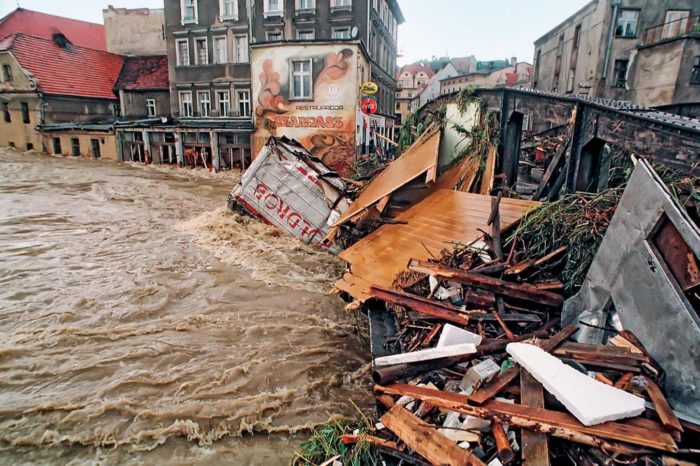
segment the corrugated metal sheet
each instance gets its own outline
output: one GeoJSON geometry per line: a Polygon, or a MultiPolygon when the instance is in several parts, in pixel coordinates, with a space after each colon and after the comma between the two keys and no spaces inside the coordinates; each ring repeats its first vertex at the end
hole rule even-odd
{"type": "MultiPolygon", "coordinates": [[[[480,237],[479,229],[488,231],[487,221],[491,211],[491,197],[448,190],[438,190],[423,201],[397,217],[395,221],[407,223],[385,225],[340,254],[340,258],[349,263],[351,271],[336,283],[336,288],[348,293],[357,299],[364,300],[369,297],[365,290],[369,284],[390,287],[397,273],[405,269],[410,259],[414,258],[424,260],[430,259],[430,252],[437,256],[442,249],[453,247],[454,243],[468,243],[480,237]]],[[[540,204],[537,202],[503,198],[500,207],[501,222],[504,228],[519,220],[526,211],[540,204]]]]}
{"type": "Polygon", "coordinates": [[[304,243],[335,250],[333,244],[325,241],[331,225],[351,205],[344,196],[345,184],[339,177],[295,142],[271,137],[267,143],[230,196],[232,201],[242,206],[252,214],[259,217],[289,234],[298,238],[304,243]]]}

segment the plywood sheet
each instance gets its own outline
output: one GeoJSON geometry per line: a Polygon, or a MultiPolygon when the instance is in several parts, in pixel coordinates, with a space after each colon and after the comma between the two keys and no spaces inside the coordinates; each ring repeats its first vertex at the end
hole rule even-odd
{"type": "MultiPolygon", "coordinates": [[[[487,221],[491,210],[491,197],[448,190],[439,190],[397,217],[397,221],[407,223],[385,225],[340,254],[340,258],[349,263],[351,272],[336,284],[336,288],[348,293],[358,300],[365,300],[370,297],[365,290],[368,283],[384,287],[390,287],[397,272],[405,269],[412,258],[427,260],[433,255],[437,256],[442,249],[451,248],[455,242],[468,243],[482,236],[478,229],[488,231],[487,221]]],[[[540,203],[513,199],[502,199],[500,209],[501,220],[504,228],[519,220],[525,212],[540,203]]]]}
{"type": "Polygon", "coordinates": [[[360,212],[373,205],[419,176],[437,167],[441,135],[440,129],[420,140],[410,148],[398,159],[393,162],[381,173],[374,178],[351,206],[338,220],[335,225],[341,225],[360,212]]]}

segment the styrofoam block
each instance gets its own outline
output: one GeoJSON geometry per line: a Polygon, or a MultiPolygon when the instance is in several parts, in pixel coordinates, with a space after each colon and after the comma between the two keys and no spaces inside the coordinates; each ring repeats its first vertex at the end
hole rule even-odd
{"type": "Polygon", "coordinates": [[[645,409],[645,401],[641,398],[595,380],[565,364],[557,358],[538,347],[530,344],[520,343],[510,343],[506,348],[508,353],[568,409],[582,424],[589,426],[611,421],[637,416],[643,413],[645,409]]]}
{"type": "Polygon", "coordinates": [[[469,396],[482,385],[490,380],[500,372],[500,366],[491,359],[487,359],[470,368],[465,375],[460,385],[461,389],[465,391],[469,396]]]}
{"type": "Polygon", "coordinates": [[[437,430],[443,435],[450,440],[457,443],[462,442],[478,442],[480,438],[480,435],[462,430],[462,422],[460,419],[460,413],[449,411],[443,424],[443,428],[437,430]]]}
{"type": "Polygon", "coordinates": [[[438,359],[448,357],[472,354],[476,352],[476,348],[474,344],[462,344],[439,348],[435,348],[377,358],[374,361],[375,366],[386,366],[438,359]]]}
{"type": "Polygon", "coordinates": [[[482,337],[479,335],[447,323],[441,333],[438,341],[437,348],[439,348],[461,344],[473,344],[476,346],[480,345],[482,341],[482,337]]]}
{"type": "Polygon", "coordinates": [[[479,418],[473,416],[467,415],[465,419],[462,424],[461,428],[467,430],[475,430],[483,432],[487,432],[491,430],[491,425],[490,421],[479,418]]]}

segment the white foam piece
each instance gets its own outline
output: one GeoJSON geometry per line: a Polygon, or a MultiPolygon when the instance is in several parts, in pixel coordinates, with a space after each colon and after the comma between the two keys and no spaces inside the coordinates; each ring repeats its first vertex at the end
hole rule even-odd
{"type": "Polygon", "coordinates": [[[440,335],[437,346],[439,348],[461,344],[472,344],[476,346],[480,345],[482,341],[482,337],[479,335],[447,323],[443,329],[440,335]]]}
{"type": "Polygon", "coordinates": [[[386,366],[432,360],[448,357],[472,354],[476,352],[476,346],[473,344],[461,344],[440,348],[436,348],[376,358],[374,361],[375,366],[386,366]]]}
{"type": "Polygon", "coordinates": [[[611,421],[637,416],[643,413],[645,409],[645,401],[641,398],[595,380],[567,365],[557,358],[536,346],[523,343],[511,343],[506,348],[508,353],[568,409],[582,424],[589,426],[611,421]]]}

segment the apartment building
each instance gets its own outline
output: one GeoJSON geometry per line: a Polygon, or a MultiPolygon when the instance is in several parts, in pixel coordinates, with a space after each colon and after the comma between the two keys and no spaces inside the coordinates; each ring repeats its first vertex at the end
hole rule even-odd
{"type": "Polygon", "coordinates": [[[414,102],[421,91],[435,74],[432,69],[424,65],[418,64],[411,64],[403,67],[399,70],[396,77],[397,81],[396,104],[395,112],[396,116],[397,124],[402,125],[406,118],[415,110],[414,102]]]}
{"type": "Polygon", "coordinates": [[[700,116],[700,3],[696,0],[594,0],[536,41],[533,78],[533,88],[543,90],[628,101],[640,105],[655,107],[691,116],[700,116]]]}

